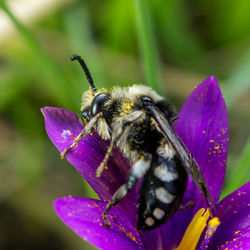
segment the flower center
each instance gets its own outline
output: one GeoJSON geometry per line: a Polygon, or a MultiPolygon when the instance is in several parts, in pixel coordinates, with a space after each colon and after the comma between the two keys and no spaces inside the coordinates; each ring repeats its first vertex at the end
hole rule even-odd
{"type": "MultiPolygon", "coordinates": [[[[194,216],[185,233],[180,244],[176,250],[185,250],[190,249],[188,250],[193,250],[195,249],[197,245],[201,235],[204,229],[207,225],[207,222],[210,216],[212,216],[210,210],[210,209],[205,210],[204,208],[201,208],[194,216]]],[[[209,222],[209,224],[206,235],[207,237],[207,235],[211,237],[216,230],[220,223],[218,218],[214,216],[209,222]]]]}

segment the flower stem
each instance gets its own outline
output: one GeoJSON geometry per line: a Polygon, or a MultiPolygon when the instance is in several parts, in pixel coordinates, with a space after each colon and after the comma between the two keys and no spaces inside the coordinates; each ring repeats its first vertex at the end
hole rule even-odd
{"type": "Polygon", "coordinates": [[[230,175],[231,177],[228,182],[228,183],[224,189],[222,196],[223,197],[227,196],[227,195],[235,190],[243,184],[247,182],[249,180],[249,176],[250,156],[250,136],[240,156],[236,166],[230,175]]]}
{"type": "Polygon", "coordinates": [[[231,108],[234,104],[250,87],[250,79],[249,81],[250,73],[249,69],[250,67],[250,59],[249,61],[250,55],[250,48],[248,48],[248,50],[244,54],[241,59],[239,59],[238,65],[237,65],[232,73],[225,82],[225,83],[222,87],[222,91],[228,108],[231,108]]]}
{"type": "Polygon", "coordinates": [[[152,26],[150,20],[150,16],[147,1],[139,0],[134,0],[134,4],[136,24],[137,27],[138,41],[141,49],[142,59],[144,67],[144,71],[147,84],[155,90],[159,92],[159,84],[160,80],[159,71],[159,62],[158,57],[156,52],[156,48],[153,31],[152,26]]]}

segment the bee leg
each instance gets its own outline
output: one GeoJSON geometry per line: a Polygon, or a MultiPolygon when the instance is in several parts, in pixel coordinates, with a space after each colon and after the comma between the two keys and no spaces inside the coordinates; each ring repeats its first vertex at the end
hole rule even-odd
{"type": "Polygon", "coordinates": [[[134,122],[142,117],[145,113],[144,111],[138,110],[133,112],[124,118],[123,123],[123,124],[116,132],[116,137],[112,137],[112,139],[109,147],[107,151],[103,160],[99,166],[96,171],[96,176],[99,177],[100,177],[110,156],[112,153],[113,148],[117,142],[124,132],[126,127],[127,126],[132,122],[134,122]]]}
{"type": "Polygon", "coordinates": [[[139,179],[143,177],[147,172],[150,167],[152,156],[151,154],[145,154],[145,155],[141,157],[138,161],[135,162],[130,171],[128,175],[128,178],[127,183],[124,184],[116,191],[111,200],[106,207],[102,215],[102,217],[107,227],[110,227],[110,223],[107,218],[107,214],[112,207],[113,206],[119,203],[127,194],[137,183],[139,179]]]}
{"type": "Polygon", "coordinates": [[[112,139],[109,147],[102,162],[101,163],[98,167],[96,171],[96,177],[100,177],[105,167],[105,165],[107,162],[109,158],[112,153],[113,148],[115,145],[116,140],[112,139]]]}
{"type": "Polygon", "coordinates": [[[112,151],[116,143],[125,130],[125,128],[127,125],[127,123],[126,123],[121,127],[119,128],[116,134],[116,137],[112,137],[109,148],[108,149],[103,160],[99,166],[98,167],[96,171],[96,177],[100,177],[105,167],[105,165],[107,162],[109,158],[112,153],[112,151]]]}
{"type": "Polygon", "coordinates": [[[99,177],[100,177],[111,154],[112,154],[112,150],[116,143],[122,135],[124,133],[126,126],[127,126],[132,122],[134,122],[142,117],[145,113],[144,111],[138,110],[133,112],[124,118],[122,126],[118,128],[118,129],[116,132],[116,137],[112,137],[112,139],[109,147],[107,151],[103,160],[99,166],[96,171],[96,176],[99,177]]]}
{"type": "Polygon", "coordinates": [[[91,132],[91,131],[93,127],[97,121],[102,115],[102,113],[99,113],[93,117],[85,127],[82,131],[75,139],[70,147],[64,149],[64,150],[60,155],[61,159],[64,159],[66,154],[67,154],[68,151],[77,146],[79,142],[83,137],[85,135],[91,132]]]}
{"type": "Polygon", "coordinates": [[[194,206],[194,202],[190,200],[190,201],[187,202],[184,206],[180,205],[179,210],[184,211],[186,211],[187,208],[194,206]]]}
{"type": "Polygon", "coordinates": [[[86,129],[82,130],[82,132],[77,136],[73,142],[73,144],[69,147],[64,149],[64,151],[60,154],[60,158],[63,159],[64,159],[66,154],[67,154],[68,151],[77,146],[79,142],[83,137],[85,134],[86,136],[86,132],[85,130],[86,129]]]}

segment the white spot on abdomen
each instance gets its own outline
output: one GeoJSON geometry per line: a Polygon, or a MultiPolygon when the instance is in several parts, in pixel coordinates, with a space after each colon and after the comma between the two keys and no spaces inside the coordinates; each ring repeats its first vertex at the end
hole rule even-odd
{"type": "Polygon", "coordinates": [[[142,178],[148,170],[149,169],[152,157],[148,155],[146,156],[142,159],[140,159],[137,161],[135,163],[132,167],[131,171],[131,175],[138,179],[142,178]]]}
{"type": "Polygon", "coordinates": [[[165,216],[165,212],[161,209],[159,208],[155,208],[153,212],[154,217],[159,220],[163,218],[165,216]]]}
{"type": "Polygon", "coordinates": [[[161,187],[160,187],[156,189],[155,192],[156,198],[163,203],[168,204],[172,203],[173,199],[174,201],[175,196],[174,196],[168,192],[165,188],[161,187]]]}
{"type": "Polygon", "coordinates": [[[167,167],[167,166],[163,164],[161,165],[156,167],[154,171],[154,175],[162,181],[165,182],[169,182],[174,180],[177,179],[178,175],[176,172],[170,172],[167,167]]]}
{"type": "Polygon", "coordinates": [[[61,132],[61,136],[62,136],[64,140],[69,139],[67,138],[73,134],[70,130],[63,130],[62,134],[61,132]]]}
{"type": "Polygon", "coordinates": [[[155,221],[152,217],[148,217],[145,221],[145,224],[148,226],[153,226],[155,222],[155,221]]]}

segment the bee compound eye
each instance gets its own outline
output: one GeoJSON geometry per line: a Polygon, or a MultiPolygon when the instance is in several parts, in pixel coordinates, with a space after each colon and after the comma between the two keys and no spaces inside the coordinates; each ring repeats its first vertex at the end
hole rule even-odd
{"type": "Polygon", "coordinates": [[[144,96],[140,98],[142,102],[145,106],[151,105],[153,103],[152,99],[148,96],[144,96]]]}
{"type": "Polygon", "coordinates": [[[102,111],[102,109],[104,104],[108,99],[108,95],[103,93],[102,93],[98,95],[94,98],[94,99],[91,106],[91,115],[94,116],[101,111],[102,111]]]}

